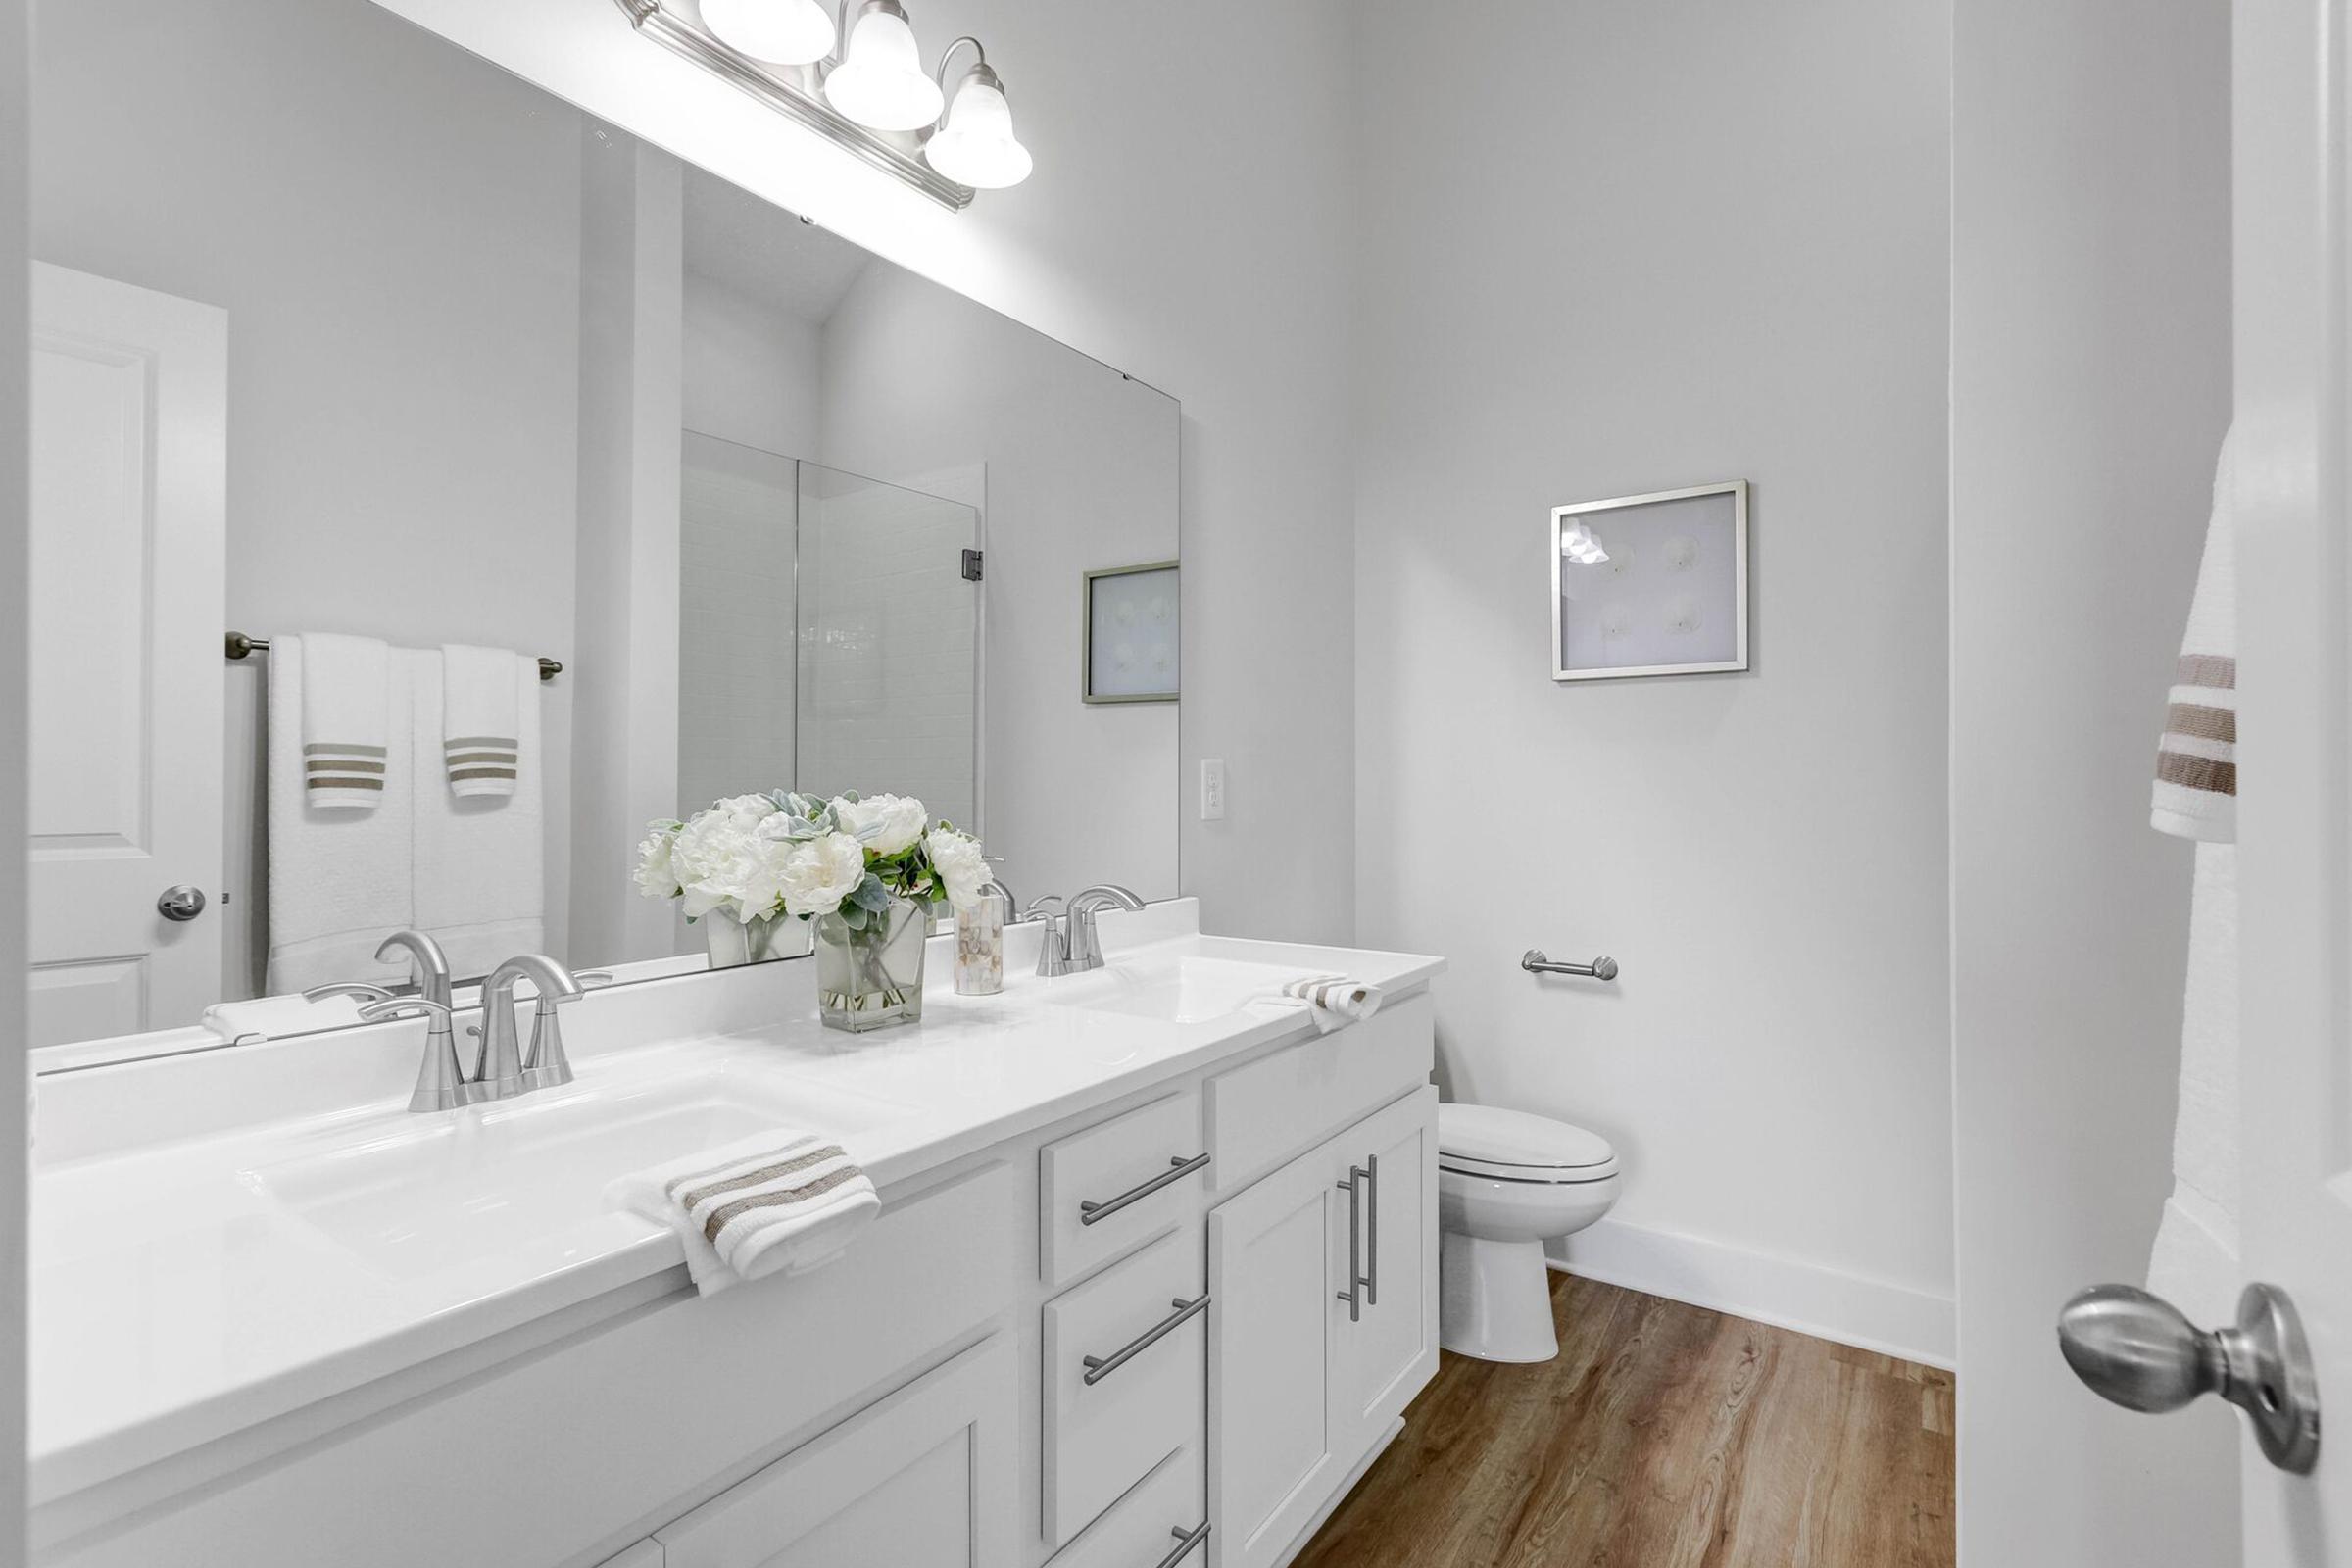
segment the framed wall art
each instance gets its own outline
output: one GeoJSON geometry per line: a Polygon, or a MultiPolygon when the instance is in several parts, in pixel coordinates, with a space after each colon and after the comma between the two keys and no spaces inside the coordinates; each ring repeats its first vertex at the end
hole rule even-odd
{"type": "Polygon", "coordinates": [[[1178,563],[1158,562],[1084,573],[1082,698],[1088,704],[1176,702],[1179,698],[1180,607],[1178,563]]]}
{"type": "Polygon", "coordinates": [[[1563,681],[1747,670],[1748,664],[1747,481],[1742,480],[1557,507],[1551,513],[1552,642],[1554,680],[1563,681]]]}

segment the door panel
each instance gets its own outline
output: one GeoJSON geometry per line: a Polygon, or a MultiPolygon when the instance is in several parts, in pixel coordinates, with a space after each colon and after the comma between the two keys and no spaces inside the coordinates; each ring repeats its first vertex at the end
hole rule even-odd
{"type": "MultiPolygon", "coordinates": [[[[1426,1087],[1360,1123],[1338,1141],[1344,1163],[1377,1171],[1377,1181],[1363,1182],[1363,1247],[1372,1287],[1359,1315],[1351,1319],[1348,1302],[1331,1299],[1332,1392],[1335,1449],[1350,1465],[1399,1415],[1437,1368],[1436,1148],[1437,1090],[1426,1087]]],[[[1343,1230],[1336,1240],[1334,1274],[1345,1283],[1347,1272],[1347,1194],[1339,1192],[1343,1230]]]]}
{"type": "Polygon", "coordinates": [[[31,377],[29,825],[33,1045],[192,1022],[221,991],[220,919],[209,911],[183,923],[165,920],[156,906],[165,889],[185,883],[218,900],[221,880],[226,316],[214,308],[36,263],[31,377]]]}
{"type": "Polygon", "coordinates": [[[1328,1145],[1298,1157],[1209,1213],[1209,1288],[1215,1304],[1209,1316],[1210,1516],[1216,1526],[1207,1543],[1211,1568],[1269,1568],[1314,1515],[1337,1475],[1329,1415],[1327,1307],[1338,1285],[1325,1263],[1346,1217],[1328,1145]]]}
{"type": "Polygon", "coordinates": [[[1011,1560],[1017,1410],[1012,1350],[1004,1340],[993,1338],[808,1443],[656,1535],[666,1568],[1007,1568],[1011,1560]]]}

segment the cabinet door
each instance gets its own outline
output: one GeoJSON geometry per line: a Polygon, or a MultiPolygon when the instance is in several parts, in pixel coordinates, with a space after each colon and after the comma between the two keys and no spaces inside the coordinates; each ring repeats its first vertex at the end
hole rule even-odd
{"type": "Polygon", "coordinates": [[[976,1347],[780,1459],[656,1535],[667,1568],[1008,1568],[1013,1558],[1017,1403],[1012,1348],[1000,1337],[976,1347]]]}
{"type": "Polygon", "coordinates": [[[1348,1302],[1331,1298],[1331,1391],[1334,1450],[1350,1466],[1383,1435],[1436,1372],[1438,1326],[1436,1089],[1424,1087],[1354,1126],[1336,1140],[1342,1182],[1358,1170],[1356,1208],[1349,1214],[1349,1194],[1337,1193],[1343,1211],[1332,1259],[1332,1273],[1344,1292],[1348,1278],[1348,1220],[1360,1227],[1356,1241],[1365,1280],[1360,1310],[1351,1318],[1348,1302]]]}
{"type": "Polygon", "coordinates": [[[1336,1279],[1326,1271],[1334,1241],[1345,1246],[1346,1195],[1338,1190],[1334,1144],[1303,1154],[1212,1210],[1208,1217],[1209,1285],[1213,1300],[1209,1330],[1210,1516],[1216,1525],[1207,1543],[1211,1568],[1270,1568],[1310,1522],[1345,1470],[1334,1449],[1328,1377],[1328,1339],[1336,1279]]]}

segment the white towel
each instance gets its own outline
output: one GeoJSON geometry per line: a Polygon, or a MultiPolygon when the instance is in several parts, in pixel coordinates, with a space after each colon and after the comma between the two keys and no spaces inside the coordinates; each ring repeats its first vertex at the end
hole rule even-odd
{"type": "Polygon", "coordinates": [[[497,655],[508,695],[509,728],[524,764],[505,783],[509,796],[463,796],[442,782],[447,651],[401,651],[396,657],[409,665],[415,692],[411,754],[416,760],[414,859],[415,926],[440,942],[456,976],[481,976],[511,955],[546,951],[545,815],[539,685],[535,661],[510,652],[497,655]]]}
{"type": "Polygon", "coordinates": [[[347,996],[324,997],[313,1002],[295,993],[210,1004],[202,1013],[202,1024],[230,1042],[251,1038],[279,1038],[361,1024],[362,1000],[347,996]]]}
{"type": "Polygon", "coordinates": [[[813,1134],[778,1130],[755,1136],[619,1179],[607,1190],[607,1202],[669,1227],[682,1240],[691,1276],[705,1297],[741,1282],[810,1271],[834,1260],[879,1213],[880,1205],[873,1184],[839,1145],[813,1134]]]}
{"type": "Polygon", "coordinates": [[[405,962],[380,962],[373,956],[384,936],[415,923],[412,875],[413,779],[409,682],[404,662],[388,659],[373,730],[383,737],[382,789],[368,792],[377,805],[365,812],[326,807],[315,800],[308,784],[304,738],[310,638],[284,635],[274,641],[268,668],[269,990],[273,993],[293,992],[329,981],[367,979],[396,984],[406,976],[405,962]]]}
{"type": "Polygon", "coordinates": [[[308,633],[296,638],[280,638],[272,648],[272,663],[301,663],[302,696],[300,734],[308,798],[314,807],[371,811],[383,802],[386,781],[388,648],[381,640],[333,634],[308,633]]]}
{"type": "Polygon", "coordinates": [[[1350,1022],[1369,1019],[1377,1013],[1385,998],[1378,988],[1338,975],[1320,975],[1290,982],[1283,989],[1283,999],[1304,1004],[1320,1033],[1329,1033],[1350,1022]]]}
{"type": "Polygon", "coordinates": [[[459,797],[511,796],[515,792],[521,738],[518,715],[536,710],[535,694],[525,692],[519,701],[513,671],[517,660],[528,663],[535,679],[537,662],[507,649],[446,644],[440,648],[442,731],[439,748],[451,793],[459,797]]]}
{"type": "Polygon", "coordinates": [[[2230,1321],[2242,1281],[2238,1250],[2239,1178],[2238,928],[2235,829],[2235,605],[2232,528],[2234,511],[2232,442],[2226,439],[2217,467],[2212,516],[2159,760],[2150,820],[2158,830],[2196,841],[2174,1157],[2175,1188],[2163,1208],[2149,1265],[2149,1287],[2200,1321],[2230,1321]]]}
{"type": "Polygon", "coordinates": [[[2233,435],[2226,437],[2217,463],[2209,525],[2159,750],[2152,798],[2152,824],[2160,831],[2204,842],[2229,842],[2234,839],[2236,789],[2236,743],[2233,435]]]}

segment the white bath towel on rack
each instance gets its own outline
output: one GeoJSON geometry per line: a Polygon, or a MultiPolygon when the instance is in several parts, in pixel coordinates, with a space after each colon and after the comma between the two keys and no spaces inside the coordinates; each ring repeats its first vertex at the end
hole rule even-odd
{"type": "Polygon", "coordinates": [[[481,975],[514,954],[546,952],[545,819],[539,680],[535,660],[513,652],[501,652],[517,760],[508,794],[459,796],[445,780],[445,651],[402,650],[397,656],[416,673],[412,754],[416,765],[414,873],[416,927],[437,939],[458,976],[481,975]]]}
{"type": "Polygon", "coordinates": [[[322,805],[312,787],[305,737],[311,638],[281,635],[273,644],[269,669],[267,744],[270,946],[267,990],[287,993],[329,981],[400,978],[402,966],[377,962],[372,955],[385,935],[415,922],[412,893],[413,810],[410,683],[405,660],[386,657],[373,717],[356,711],[346,720],[354,743],[361,732],[380,735],[380,758],[368,810],[322,805]]]}
{"type": "MultiPolygon", "coordinates": [[[[520,656],[512,650],[446,643],[441,648],[441,726],[439,746],[450,792],[458,797],[510,796],[515,793],[520,750],[520,713],[536,710],[536,692],[517,690],[513,671],[520,656]]],[[[537,661],[526,660],[535,681],[537,661]]]]}
{"type": "Polygon", "coordinates": [[[2238,917],[2235,829],[2236,771],[2235,604],[2233,563],[2234,437],[2225,439],[2216,469],[2211,520],[2162,737],[2150,819],[2159,831],[2196,841],[2174,1153],[2175,1189],[2163,1208],[2149,1265],[2149,1287],[2200,1321],[2230,1321],[2242,1281],[2239,1257],[2239,1146],[2238,917]]]}

